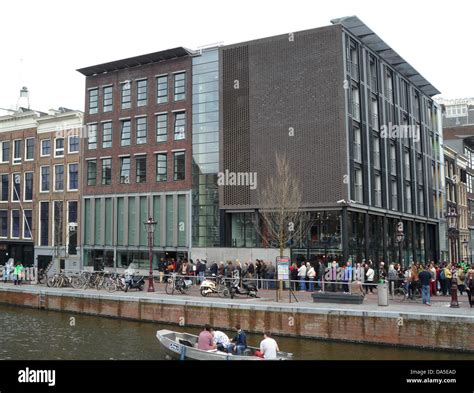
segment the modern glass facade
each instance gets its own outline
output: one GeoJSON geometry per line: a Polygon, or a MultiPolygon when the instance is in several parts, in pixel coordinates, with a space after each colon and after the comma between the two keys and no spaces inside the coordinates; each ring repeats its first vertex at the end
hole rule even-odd
{"type": "Polygon", "coordinates": [[[84,244],[83,265],[96,268],[109,267],[122,268],[133,262],[140,268],[145,268],[149,267],[148,239],[144,223],[151,214],[157,223],[155,227],[153,250],[153,262],[156,269],[160,257],[186,257],[189,245],[189,213],[190,197],[189,193],[160,193],[151,195],[135,194],[127,194],[115,197],[109,196],[88,197],[84,198],[84,244]]]}
{"type": "Polygon", "coordinates": [[[193,90],[192,103],[193,118],[192,145],[193,152],[192,173],[192,241],[193,247],[208,247],[219,246],[220,242],[219,231],[219,205],[217,181],[217,174],[219,170],[219,97],[218,48],[203,50],[201,54],[193,58],[192,65],[192,86],[193,90]]]}

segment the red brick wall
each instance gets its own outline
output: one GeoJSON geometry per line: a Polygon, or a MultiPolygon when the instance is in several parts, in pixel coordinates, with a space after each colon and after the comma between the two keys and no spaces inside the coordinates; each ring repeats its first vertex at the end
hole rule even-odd
{"type": "MultiPolygon", "coordinates": [[[[242,309],[235,307],[219,307],[169,304],[144,300],[119,300],[46,294],[45,309],[92,314],[95,315],[170,323],[185,326],[202,326],[207,323],[222,329],[230,329],[237,323],[241,324],[245,331],[258,333],[269,329],[276,334],[288,336],[315,338],[378,344],[458,350],[474,352],[474,341],[470,338],[474,322],[453,318],[431,316],[423,319],[416,315],[403,314],[403,326],[397,326],[398,313],[390,317],[383,316],[339,315],[334,312],[330,314],[283,311],[282,312],[250,309],[242,309]]],[[[37,294],[4,290],[0,290],[0,303],[34,307],[38,307],[39,301],[37,294]]]]}
{"type": "Polygon", "coordinates": [[[192,64],[191,57],[184,57],[143,66],[92,76],[86,78],[86,91],[84,124],[98,122],[97,150],[87,150],[87,140],[84,140],[84,158],[98,157],[97,186],[87,186],[87,162],[84,161],[83,173],[84,179],[83,195],[122,193],[178,191],[191,189],[192,137],[192,64]],[[186,149],[186,177],[184,181],[173,181],[172,175],[173,165],[173,155],[171,151],[175,149],[186,149]],[[185,140],[173,141],[173,118],[171,110],[185,109],[186,113],[186,136],[185,140]],[[173,102],[173,83],[172,72],[186,71],[186,100],[173,102]],[[156,183],[156,166],[155,151],[168,151],[168,182],[156,183]],[[168,111],[168,142],[156,143],[155,113],[168,111]],[[134,153],[147,153],[147,183],[136,183],[134,153]],[[162,104],[156,104],[156,75],[168,74],[168,103],[162,104]],[[147,115],[148,126],[147,143],[136,145],[136,128],[134,116],[147,115]],[[118,155],[130,154],[131,160],[131,175],[130,184],[119,184],[120,161],[118,155]],[[99,159],[104,156],[112,156],[112,185],[100,185],[101,166],[99,159]],[[137,85],[135,79],[148,78],[148,105],[137,108],[137,85]],[[100,122],[112,120],[113,134],[112,148],[101,149],[102,143],[100,122]],[[131,118],[131,146],[120,147],[120,118],[131,118]],[[131,80],[131,109],[121,110],[121,97],[120,82],[131,80]],[[103,95],[102,86],[113,84],[113,112],[103,113],[103,95]],[[87,89],[99,87],[98,114],[88,114],[88,101],[89,97],[87,89]]]}

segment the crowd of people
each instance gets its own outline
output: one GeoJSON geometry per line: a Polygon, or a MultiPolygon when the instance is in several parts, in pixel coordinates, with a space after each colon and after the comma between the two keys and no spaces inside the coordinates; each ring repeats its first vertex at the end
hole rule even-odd
{"type": "Polygon", "coordinates": [[[206,276],[220,276],[232,279],[234,271],[238,271],[240,278],[256,279],[258,289],[274,289],[276,284],[272,280],[276,279],[276,270],[274,264],[257,259],[255,263],[250,261],[242,263],[240,260],[222,262],[224,261],[207,263],[207,261],[198,259],[195,262],[191,259],[181,259],[175,260],[174,258],[166,259],[162,258],[158,265],[158,269],[160,278],[160,282],[163,282],[164,277],[171,273],[175,273],[186,276],[195,276],[198,285],[204,280],[206,276]]]}
{"type": "MultiPolygon", "coordinates": [[[[210,325],[206,325],[203,331],[199,334],[198,341],[198,349],[208,351],[219,351],[231,354],[244,355],[246,350],[248,347],[246,334],[238,323],[235,327],[235,336],[231,339],[223,332],[218,330],[214,330],[210,325]]],[[[252,355],[261,357],[267,360],[273,360],[277,359],[277,354],[279,350],[277,342],[272,338],[270,332],[265,332],[264,337],[259,346],[259,350],[254,352],[252,355]]]]}
{"type": "Polygon", "coordinates": [[[24,277],[24,267],[21,262],[14,263],[13,259],[9,259],[3,268],[2,273],[4,283],[10,280],[13,281],[14,285],[20,285],[24,277]]]}

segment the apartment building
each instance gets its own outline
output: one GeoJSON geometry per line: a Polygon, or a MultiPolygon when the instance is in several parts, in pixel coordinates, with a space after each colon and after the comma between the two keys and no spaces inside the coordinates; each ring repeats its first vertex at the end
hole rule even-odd
{"type": "Polygon", "coordinates": [[[36,140],[34,194],[37,235],[35,239],[35,258],[40,268],[48,266],[51,261],[55,261],[57,268],[76,270],[80,268],[80,214],[81,166],[82,162],[81,151],[81,137],[83,133],[83,116],[82,112],[60,108],[56,111],[52,110],[48,115],[41,116],[37,120],[37,136],[36,140]]]}
{"type": "Polygon", "coordinates": [[[143,223],[151,216],[157,223],[154,235],[154,264],[162,257],[187,257],[191,243],[190,219],[191,215],[192,109],[192,51],[179,47],[172,49],[84,68],[77,70],[86,77],[86,96],[84,121],[87,136],[84,140],[82,219],[83,224],[83,265],[90,268],[111,267],[125,267],[132,262],[141,267],[148,266],[147,232],[143,223]]]}
{"type": "Polygon", "coordinates": [[[22,262],[24,266],[34,266],[34,240],[37,222],[35,218],[33,201],[34,195],[35,153],[37,119],[42,113],[22,108],[18,111],[0,117],[0,264],[4,264],[9,258],[22,262]]]}

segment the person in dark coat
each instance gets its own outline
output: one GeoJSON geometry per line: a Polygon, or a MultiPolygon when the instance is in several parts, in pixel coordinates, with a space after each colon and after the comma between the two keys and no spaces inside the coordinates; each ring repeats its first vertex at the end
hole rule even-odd
{"type": "Polygon", "coordinates": [[[216,262],[213,262],[210,267],[210,274],[213,275],[217,276],[218,274],[218,266],[216,262]]]}

